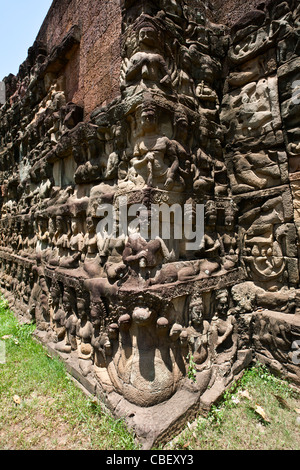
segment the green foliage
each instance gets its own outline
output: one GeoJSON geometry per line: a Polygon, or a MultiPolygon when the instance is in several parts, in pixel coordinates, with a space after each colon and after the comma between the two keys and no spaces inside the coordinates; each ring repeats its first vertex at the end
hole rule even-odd
{"type": "Polygon", "coordinates": [[[66,370],[65,364],[57,358],[50,356],[42,345],[32,337],[35,330],[35,324],[19,324],[13,313],[9,309],[7,302],[0,298],[0,339],[4,338],[6,349],[6,363],[0,365],[0,449],[11,449],[22,450],[33,449],[54,450],[58,449],[75,450],[104,450],[113,448],[117,450],[134,450],[138,448],[133,434],[129,432],[123,420],[116,420],[98,402],[94,397],[89,398],[75,383],[66,370]],[[14,403],[14,396],[19,396],[20,404],[14,403]]]}
{"type": "Polygon", "coordinates": [[[225,392],[219,402],[212,406],[209,413],[205,416],[199,416],[192,424],[188,424],[181,434],[174,439],[165,449],[206,450],[300,450],[300,436],[298,420],[300,406],[299,401],[300,396],[298,391],[287,382],[272,374],[268,368],[264,365],[257,363],[247,369],[241,378],[225,392]]]}
{"type": "Polygon", "coordinates": [[[281,378],[276,376],[270,371],[266,365],[257,362],[257,363],[245,371],[245,372],[241,378],[237,383],[235,387],[246,388],[248,384],[257,385],[263,382],[266,389],[270,392],[283,394],[285,396],[295,396],[295,391],[290,386],[289,382],[281,379],[281,378]]]}
{"type": "MultiPolygon", "coordinates": [[[[138,450],[133,434],[129,433],[123,420],[115,420],[96,399],[87,397],[74,383],[73,379],[67,374],[65,366],[59,359],[50,357],[41,344],[33,339],[35,324],[19,324],[7,303],[0,296],[0,340],[5,336],[6,352],[6,363],[0,365],[0,449],[53,449],[138,450]],[[16,393],[20,398],[20,405],[16,405],[12,399],[16,393]]],[[[273,375],[266,366],[257,363],[245,371],[242,377],[224,393],[222,399],[213,406],[206,417],[201,416],[178,437],[174,449],[265,449],[300,449],[299,431],[295,423],[297,415],[295,410],[299,409],[299,396],[288,383],[273,375]],[[270,424],[264,422],[254,409],[258,403],[270,419],[270,424]],[[284,408],[278,399],[286,400],[288,406],[284,408]],[[248,392],[251,399],[243,398],[242,392],[248,392]]],[[[188,378],[195,383],[197,370],[193,355],[188,354],[188,378]]]]}
{"type": "Polygon", "coordinates": [[[7,340],[12,340],[16,344],[20,344],[27,341],[30,338],[36,327],[34,323],[26,323],[20,324],[14,315],[9,308],[8,302],[2,298],[0,298],[0,327],[1,337],[6,336],[10,336],[7,340]]]}

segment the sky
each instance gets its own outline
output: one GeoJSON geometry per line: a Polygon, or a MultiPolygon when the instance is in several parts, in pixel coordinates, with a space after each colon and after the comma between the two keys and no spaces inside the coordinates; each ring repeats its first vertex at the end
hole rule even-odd
{"type": "Polygon", "coordinates": [[[11,73],[15,75],[17,74],[21,63],[26,59],[28,50],[33,44],[44,19],[52,3],[52,0],[0,0],[0,80],[11,73]]]}

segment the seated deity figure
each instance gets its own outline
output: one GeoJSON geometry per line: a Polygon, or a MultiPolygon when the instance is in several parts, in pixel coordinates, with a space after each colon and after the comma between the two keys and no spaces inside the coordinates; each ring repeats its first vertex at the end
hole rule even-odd
{"type": "Polygon", "coordinates": [[[163,262],[169,261],[172,257],[172,253],[168,249],[162,239],[158,237],[148,241],[143,238],[139,232],[135,232],[130,234],[126,242],[122,257],[124,263],[129,269],[130,274],[134,276],[138,274],[144,278],[150,279],[154,280],[156,274],[163,262]]]}
{"type": "Polygon", "coordinates": [[[214,201],[208,201],[206,204],[205,232],[199,247],[195,254],[198,259],[192,262],[188,262],[186,266],[182,267],[178,272],[178,280],[183,281],[205,277],[213,275],[221,270],[221,262],[222,246],[220,238],[216,231],[216,227],[217,213],[216,206],[214,201]]]}
{"type": "Polygon", "coordinates": [[[178,173],[179,163],[178,156],[175,145],[167,136],[161,135],[158,127],[157,116],[157,110],[155,104],[149,103],[144,106],[141,115],[141,136],[136,140],[133,151],[133,155],[129,163],[129,167],[127,179],[131,182],[131,187],[140,187],[147,186],[161,189],[177,191],[182,191],[183,187],[182,182],[178,180],[178,173]]]}
{"type": "Polygon", "coordinates": [[[47,241],[47,246],[43,257],[46,262],[48,262],[51,257],[52,257],[54,248],[55,247],[54,242],[54,237],[56,233],[55,221],[53,217],[49,217],[47,231],[46,229],[47,241]]]}
{"type": "Polygon", "coordinates": [[[193,176],[193,188],[197,195],[201,196],[213,193],[214,185],[214,180],[212,176],[213,172],[213,163],[212,158],[200,149],[198,149],[196,153],[192,156],[191,172],[193,176]]]}

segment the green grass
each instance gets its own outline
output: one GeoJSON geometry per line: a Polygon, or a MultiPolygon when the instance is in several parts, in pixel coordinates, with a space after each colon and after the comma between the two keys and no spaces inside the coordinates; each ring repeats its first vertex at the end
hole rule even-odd
{"type": "MultiPolygon", "coordinates": [[[[128,430],[123,421],[113,419],[99,403],[87,397],[68,375],[64,365],[59,359],[49,357],[43,346],[31,337],[36,327],[31,324],[20,325],[9,309],[6,302],[0,297],[0,341],[5,344],[6,360],[0,367],[0,450],[139,450],[134,437],[128,430]]],[[[285,381],[273,376],[263,365],[257,364],[247,370],[242,377],[223,397],[219,404],[212,407],[211,411],[206,418],[200,416],[192,423],[188,423],[180,435],[173,439],[164,449],[181,450],[300,450],[300,410],[299,393],[285,381]],[[256,412],[258,404],[265,416],[256,412]]]]}
{"type": "Polygon", "coordinates": [[[136,450],[137,446],[132,435],[121,420],[115,420],[96,403],[87,397],[68,375],[64,365],[59,359],[49,357],[45,349],[31,337],[36,326],[26,324],[20,325],[9,310],[5,301],[0,300],[0,340],[5,342],[5,364],[0,364],[0,450],[54,450],[59,449],[64,450],[136,450]]]}
{"type": "Polygon", "coordinates": [[[248,369],[237,383],[228,391],[224,395],[218,405],[214,405],[207,417],[199,417],[192,424],[188,424],[182,433],[169,444],[165,449],[206,450],[300,450],[300,399],[299,391],[285,381],[271,374],[267,368],[260,364],[255,364],[248,369]]]}

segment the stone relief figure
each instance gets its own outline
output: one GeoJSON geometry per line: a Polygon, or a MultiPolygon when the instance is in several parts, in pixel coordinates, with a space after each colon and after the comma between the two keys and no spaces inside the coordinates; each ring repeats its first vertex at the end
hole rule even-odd
{"type": "Polygon", "coordinates": [[[17,267],[15,275],[15,283],[13,288],[14,298],[14,302],[15,308],[19,309],[19,304],[21,299],[21,295],[23,276],[23,268],[22,264],[18,264],[17,267]]]}
{"type": "Polygon", "coordinates": [[[236,314],[241,314],[250,313],[256,310],[257,306],[256,295],[256,290],[257,288],[254,283],[250,281],[247,281],[234,286],[231,289],[231,294],[234,305],[230,311],[231,313],[236,314]]]}
{"type": "Polygon", "coordinates": [[[78,320],[76,323],[76,336],[77,348],[78,360],[79,366],[84,376],[87,376],[92,370],[93,361],[92,360],[93,353],[92,340],[94,330],[93,325],[89,316],[89,300],[87,296],[81,293],[77,297],[77,314],[78,320]]]}
{"type": "MultiPolygon", "coordinates": [[[[51,217],[49,217],[48,221],[48,225],[46,233],[47,235],[47,246],[45,250],[44,259],[48,264],[50,258],[52,257],[54,249],[55,249],[54,239],[56,232],[55,220],[51,217]]],[[[32,239],[31,244],[35,243],[32,239]]]]}
{"type": "Polygon", "coordinates": [[[66,255],[61,258],[59,264],[61,267],[66,268],[74,269],[79,266],[79,262],[82,256],[82,252],[84,244],[84,238],[82,226],[82,221],[77,217],[72,217],[70,226],[71,232],[68,238],[67,251],[66,255]]]}
{"type": "Polygon", "coordinates": [[[259,351],[271,361],[271,368],[276,371],[282,373],[283,369],[283,364],[290,363],[290,355],[292,348],[292,336],[291,326],[286,324],[275,318],[265,316],[258,312],[254,322],[254,331],[253,338],[259,351]]]}
{"type": "Polygon", "coordinates": [[[284,223],[284,214],[283,199],[281,195],[272,197],[262,203],[259,207],[255,207],[244,212],[239,218],[239,224],[244,227],[245,225],[248,235],[253,236],[260,235],[271,229],[273,225],[278,224],[284,223]]]}
{"type": "Polygon", "coordinates": [[[50,290],[49,300],[50,318],[50,325],[53,330],[54,335],[53,340],[57,345],[57,350],[63,350],[65,346],[64,341],[66,333],[65,322],[66,314],[62,307],[62,290],[57,282],[53,281],[50,290]]]}
{"type": "Polygon", "coordinates": [[[199,148],[196,153],[192,157],[192,164],[191,169],[193,176],[193,188],[196,194],[200,196],[211,194],[214,188],[213,167],[213,159],[199,148]]]}
{"type": "Polygon", "coordinates": [[[42,331],[47,330],[50,319],[49,306],[48,300],[49,298],[49,290],[45,275],[41,257],[36,256],[36,263],[32,267],[33,279],[31,279],[33,286],[30,297],[28,309],[28,312],[32,320],[36,322],[37,327],[42,331]]]}
{"type": "Polygon", "coordinates": [[[72,133],[72,142],[73,146],[72,151],[73,158],[77,165],[74,175],[74,181],[79,184],[87,184],[94,181],[98,181],[103,179],[107,162],[107,156],[105,152],[105,139],[106,141],[105,133],[99,131],[98,127],[90,123],[85,125],[80,123],[76,128],[77,132],[72,133]]]}
{"type": "Polygon", "coordinates": [[[76,308],[76,298],[75,291],[65,285],[64,289],[62,301],[64,311],[66,315],[64,323],[66,330],[65,343],[65,347],[64,352],[69,352],[77,350],[78,345],[77,343],[76,330],[78,322],[78,318],[76,308]]]}
{"type": "Polygon", "coordinates": [[[131,402],[143,407],[161,403],[174,394],[185,373],[185,365],[180,355],[180,335],[182,331],[182,326],[170,325],[165,317],[160,316],[154,309],[157,301],[150,297],[146,300],[142,295],[136,299],[135,305],[130,309],[129,313],[121,315],[118,322],[118,335],[112,343],[113,354],[109,359],[107,368],[110,379],[116,389],[131,402]]]}
{"type": "Polygon", "coordinates": [[[128,282],[134,282],[134,278],[138,277],[140,283],[141,279],[149,280],[150,284],[154,284],[160,281],[162,275],[160,271],[162,264],[171,260],[173,253],[169,251],[164,241],[160,237],[156,237],[155,239],[147,241],[141,236],[139,232],[132,232],[127,238],[122,256],[123,263],[128,267],[131,277],[128,282]]]}
{"type": "Polygon", "coordinates": [[[270,157],[266,152],[254,153],[250,152],[245,155],[241,155],[239,152],[233,155],[232,160],[234,169],[234,173],[229,178],[231,179],[232,183],[231,187],[234,194],[237,193],[247,192],[281,184],[281,173],[277,162],[270,158],[270,157]]]}
{"type": "Polygon", "coordinates": [[[198,105],[198,101],[196,97],[196,89],[194,81],[192,77],[192,61],[187,47],[181,47],[179,53],[178,67],[176,71],[173,72],[174,77],[172,81],[173,86],[176,90],[178,94],[178,98],[181,103],[192,108],[192,109],[196,109],[198,105]]]}
{"type": "Polygon", "coordinates": [[[250,83],[239,89],[233,91],[224,96],[220,116],[227,128],[227,137],[228,141],[237,142],[239,139],[264,138],[268,133],[273,134],[281,127],[281,122],[277,89],[277,77],[261,78],[259,81],[250,83]]]}
{"type": "Polygon", "coordinates": [[[253,275],[255,279],[266,280],[276,279],[282,274],[285,268],[285,261],[283,257],[281,248],[278,242],[274,241],[272,234],[269,239],[254,237],[246,241],[247,246],[251,246],[251,256],[248,262],[250,262],[253,275]]]}
{"type": "MultiPolygon", "coordinates": [[[[90,309],[90,320],[93,328],[92,333],[91,342],[92,348],[93,367],[95,375],[101,380],[101,374],[104,370],[106,371],[108,357],[107,352],[109,352],[110,345],[108,333],[105,332],[103,326],[103,320],[107,315],[107,311],[103,302],[99,297],[96,302],[91,302],[90,309]]],[[[112,330],[117,325],[113,324],[111,328],[112,330]]],[[[110,328],[109,326],[108,332],[110,328]]]]}
{"type": "Polygon", "coordinates": [[[25,242],[26,244],[26,239],[25,235],[27,231],[26,222],[26,220],[22,218],[20,224],[20,230],[18,238],[17,249],[21,256],[24,255],[26,256],[26,247],[25,242]]]}
{"type": "Polygon", "coordinates": [[[183,13],[182,6],[175,0],[161,0],[160,3],[161,7],[166,13],[179,18],[182,16],[182,11],[183,13]]]}
{"type": "MultiPolygon", "coordinates": [[[[192,181],[192,176],[191,139],[192,141],[188,116],[183,109],[178,109],[174,117],[174,138],[172,139],[172,143],[177,156],[173,161],[171,175],[173,175],[182,186],[184,191],[190,188],[192,181]]],[[[170,188],[172,191],[172,184],[170,188]]]]}
{"type": "Polygon", "coordinates": [[[158,32],[153,24],[141,26],[138,32],[138,50],[128,60],[124,73],[124,80],[121,86],[123,93],[131,95],[140,91],[150,89],[164,93],[172,94],[172,87],[169,69],[160,49],[161,44],[158,40],[158,32]]]}
{"type": "MultiPolygon", "coordinates": [[[[140,188],[147,186],[162,189],[177,191],[182,191],[182,183],[175,180],[179,166],[178,156],[175,147],[170,139],[166,136],[161,135],[158,127],[157,108],[154,103],[144,104],[141,114],[141,136],[137,138],[134,144],[132,158],[130,159],[126,186],[129,189],[140,188]]],[[[121,188],[124,185],[120,184],[121,188]]]]}
{"type": "Polygon", "coordinates": [[[112,180],[118,178],[118,168],[120,161],[124,158],[124,154],[125,150],[124,149],[125,145],[124,140],[124,130],[122,125],[118,122],[112,129],[113,137],[113,148],[111,152],[107,152],[109,153],[104,172],[103,180],[112,180]]]}
{"type": "Polygon", "coordinates": [[[222,265],[223,269],[228,270],[232,269],[238,265],[240,250],[238,242],[238,234],[236,229],[236,225],[237,221],[236,218],[238,210],[237,206],[233,203],[225,207],[224,214],[224,234],[222,235],[221,242],[223,254],[222,265]]]}
{"type": "Polygon", "coordinates": [[[243,38],[239,41],[232,45],[233,46],[229,49],[228,56],[230,60],[233,64],[237,65],[253,58],[254,57],[259,55],[259,53],[272,46],[272,41],[269,36],[266,28],[255,29],[250,35],[250,38],[248,35],[243,38]]]}
{"type": "Polygon", "coordinates": [[[203,301],[201,295],[193,295],[190,302],[189,307],[190,327],[193,326],[194,330],[188,329],[189,338],[189,342],[192,343],[192,353],[194,360],[198,370],[209,367],[211,363],[210,329],[210,325],[209,321],[205,318],[203,301]]]}
{"type": "Polygon", "coordinates": [[[179,269],[178,274],[178,280],[185,281],[195,279],[206,278],[216,274],[216,273],[221,272],[222,268],[221,264],[222,262],[223,249],[221,237],[216,231],[217,211],[215,201],[211,200],[206,202],[205,215],[205,232],[199,247],[194,254],[196,260],[186,262],[184,266],[179,269]]]}
{"type": "Polygon", "coordinates": [[[101,262],[98,249],[98,239],[96,229],[96,223],[92,217],[86,217],[86,232],[84,236],[82,249],[83,255],[83,267],[86,272],[91,276],[101,274],[102,271],[101,266],[101,262]]]}
{"type": "Polygon", "coordinates": [[[37,225],[38,229],[37,236],[36,249],[37,253],[41,253],[42,258],[45,258],[46,255],[49,242],[48,224],[48,220],[45,218],[39,218],[37,221],[37,225]]]}
{"type": "Polygon", "coordinates": [[[2,287],[7,293],[7,297],[9,301],[14,302],[14,291],[16,284],[17,286],[17,281],[16,277],[17,267],[16,263],[12,263],[12,262],[7,260],[4,264],[5,272],[3,278],[2,287]]]}
{"type": "Polygon", "coordinates": [[[215,230],[216,226],[217,218],[217,213],[216,206],[214,201],[208,201],[206,204],[205,231],[203,239],[200,247],[199,248],[199,255],[206,259],[203,261],[201,270],[206,274],[209,275],[219,270],[221,266],[220,267],[221,244],[220,239],[215,230]]]}
{"type": "Polygon", "coordinates": [[[213,120],[216,120],[218,113],[220,105],[218,96],[216,91],[212,89],[212,87],[207,84],[203,80],[196,85],[195,93],[200,103],[199,111],[203,113],[204,111],[206,116],[213,120]]]}
{"type": "Polygon", "coordinates": [[[24,301],[26,305],[26,317],[31,319],[30,308],[31,297],[34,286],[34,275],[32,271],[29,267],[26,267],[26,277],[24,293],[24,301]]]}
{"type": "Polygon", "coordinates": [[[283,273],[286,266],[286,262],[280,244],[275,240],[274,225],[284,223],[282,200],[282,196],[277,196],[263,203],[260,207],[250,210],[241,216],[239,221],[242,225],[247,221],[248,227],[246,231],[244,244],[246,257],[245,257],[248,267],[248,271],[253,276],[253,280],[271,281],[279,278],[283,273]]]}
{"type": "Polygon", "coordinates": [[[216,356],[216,360],[219,364],[221,362],[223,363],[235,360],[238,346],[238,340],[236,326],[236,321],[233,315],[229,313],[229,302],[227,289],[222,289],[216,292],[216,303],[217,301],[216,309],[211,322],[211,340],[216,356]]]}
{"type": "Polygon", "coordinates": [[[60,260],[63,257],[67,255],[68,246],[69,242],[68,237],[69,236],[66,222],[62,216],[55,216],[55,228],[56,230],[52,239],[52,244],[53,242],[54,248],[52,253],[48,262],[52,266],[59,266],[60,260]]]}
{"type": "MultiPolygon", "coordinates": [[[[187,35],[198,29],[203,39],[202,41],[196,39],[190,38],[187,40],[189,53],[192,63],[192,68],[195,87],[195,93],[197,100],[198,111],[201,116],[205,116],[208,120],[216,122],[218,121],[220,102],[219,96],[217,90],[221,74],[221,65],[218,59],[210,54],[208,45],[209,41],[207,37],[208,31],[202,26],[195,27],[195,22],[192,27],[188,26],[187,35]]],[[[223,41],[220,37],[219,44],[223,41]]]]}

